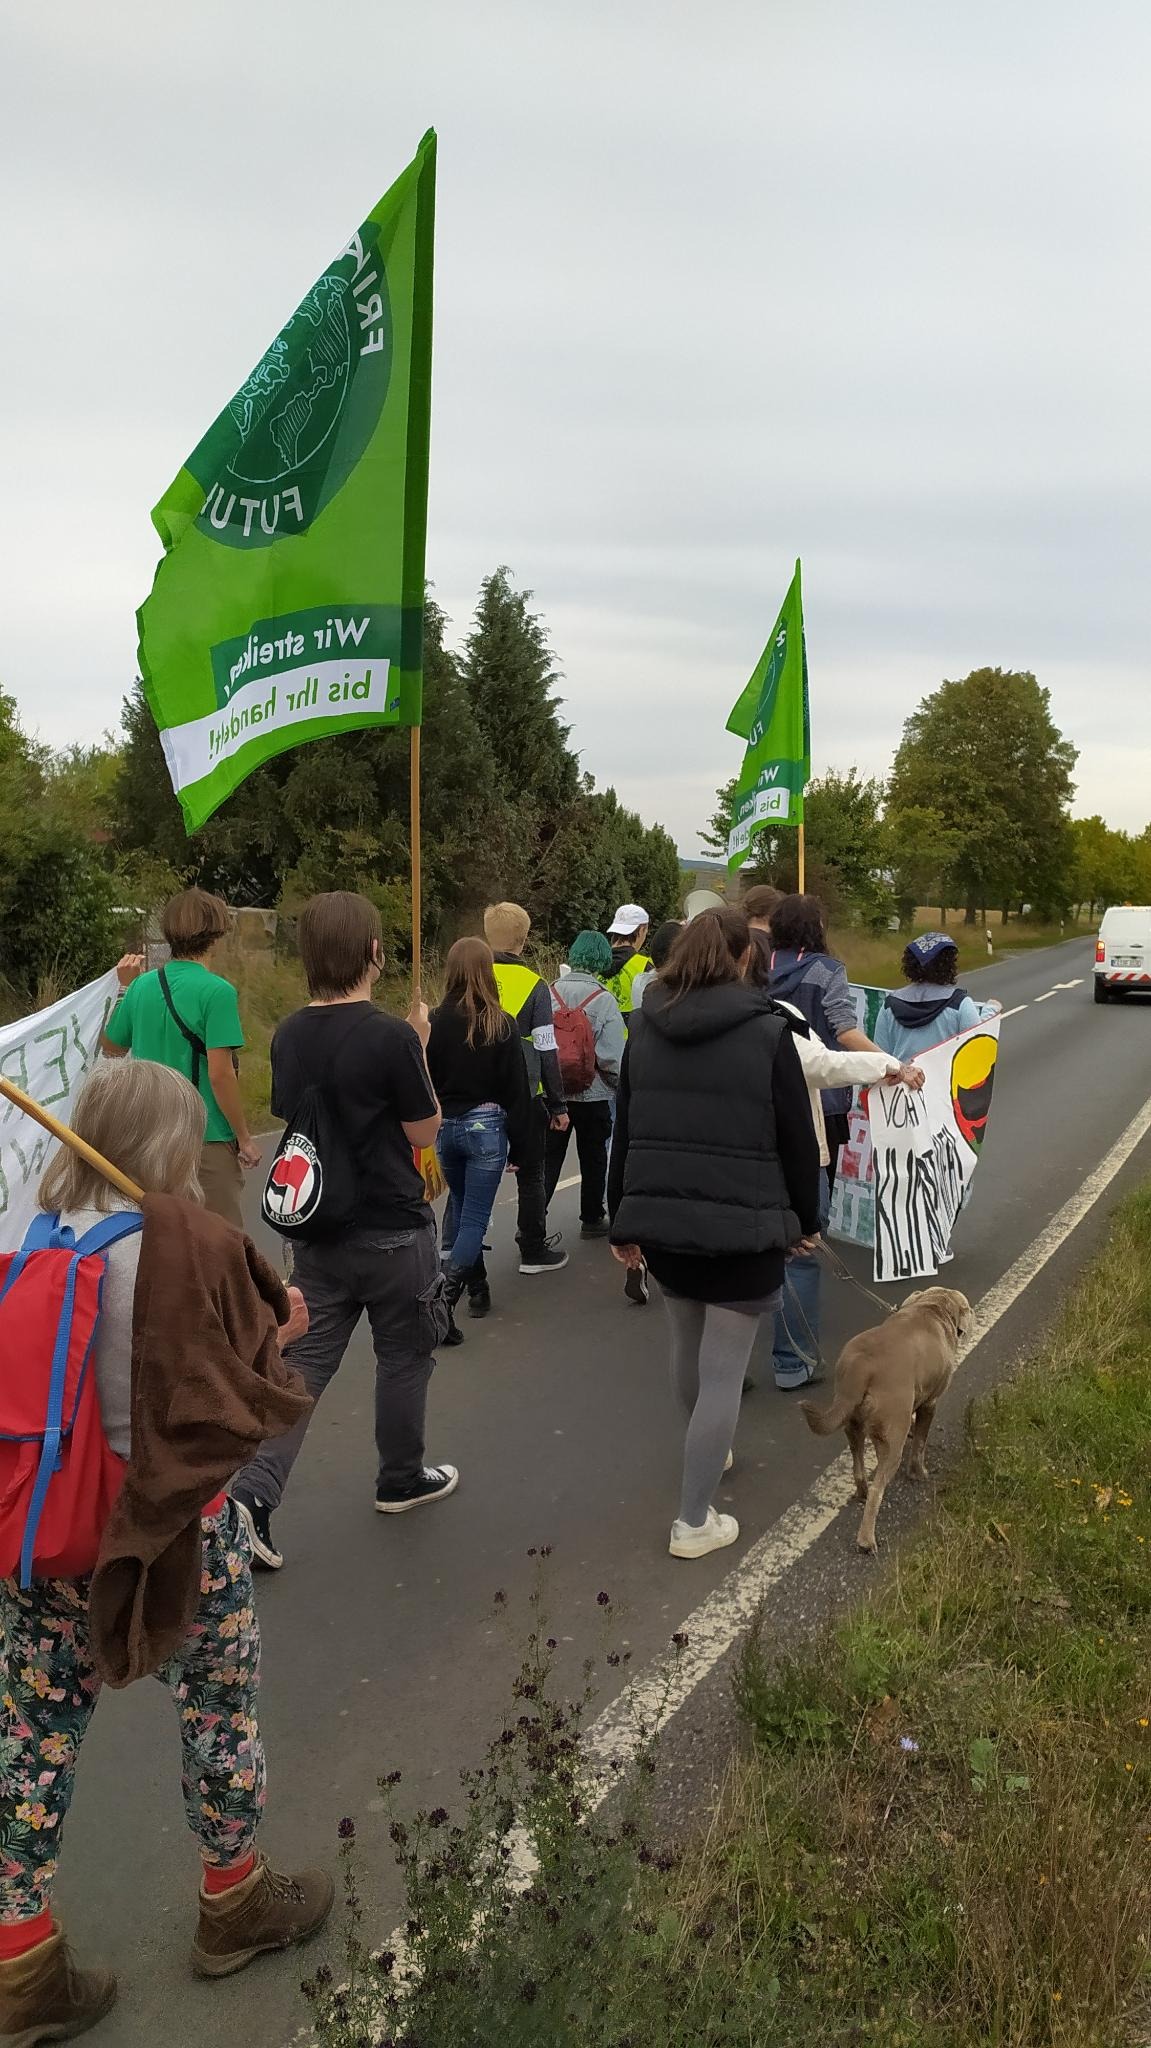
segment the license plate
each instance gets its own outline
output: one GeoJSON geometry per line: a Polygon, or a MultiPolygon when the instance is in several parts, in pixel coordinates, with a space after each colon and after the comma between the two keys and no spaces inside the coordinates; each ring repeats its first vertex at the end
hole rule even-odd
{"type": "Polygon", "coordinates": [[[1130,954],[1117,954],[1112,957],[1111,965],[1118,968],[1134,968],[1142,965],[1141,956],[1130,954]]]}

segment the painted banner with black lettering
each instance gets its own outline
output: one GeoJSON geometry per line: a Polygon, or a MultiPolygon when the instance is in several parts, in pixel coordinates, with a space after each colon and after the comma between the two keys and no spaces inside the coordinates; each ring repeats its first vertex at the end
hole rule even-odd
{"type": "Polygon", "coordinates": [[[881,1283],[932,1277],[949,1254],[955,1221],[968,1198],[987,1128],[998,1053],[999,1019],[997,1015],[915,1057],[924,1075],[924,1088],[917,1094],[900,1085],[865,1090],[849,1121],[849,1142],[840,1152],[829,1234],[874,1246],[874,1278],[881,1283]]]}
{"type": "MultiPolygon", "coordinates": [[[[111,972],[43,1010],[0,1029],[0,1074],[64,1122],[69,1122],[75,1093],[99,1054],[101,1033],[119,992],[116,974],[111,972]]],[[[5,1098],[0,1097],[0,1252],[17,1249],[37,1208],[36,1193],[41,1176],[57,1144],[37,1123],[5,1098]]]]}

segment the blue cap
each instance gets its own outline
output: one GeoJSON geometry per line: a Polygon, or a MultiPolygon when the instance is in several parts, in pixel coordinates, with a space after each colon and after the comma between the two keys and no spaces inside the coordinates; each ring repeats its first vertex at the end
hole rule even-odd
{"type": "Polygon", "coordinates": [[[937,959],[944,951],[957,950],[957,941],[945,932],[930,932],[921,936],[910,942],[908,949],[924,964],[928,964],[937,959]]]}

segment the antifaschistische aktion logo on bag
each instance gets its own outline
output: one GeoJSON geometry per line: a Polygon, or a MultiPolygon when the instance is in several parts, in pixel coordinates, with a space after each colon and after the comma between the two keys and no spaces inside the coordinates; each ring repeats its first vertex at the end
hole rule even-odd
{"type": "Polygon", "coordinates": [[[378,228],[370,222],[357,234],[311,290],[189,460],[187,469],[202,482],[207,496],[196,527],[207,536],[234,547],[262,547],[289,533],[305,531],[364,452],[386,399],[392,362],[392,323],[384,262],[377,249],[378,228]]]}
{"type": "Polygon", "coordinates": [[[262,1204],[266,1220],[283,1230],[305,1225],[314,1214],[321,1198],[323,1185],[322,1167],[316,1149],[308,1139],[295,1131],[286,1141],[271,1165],[262,1204]]]}

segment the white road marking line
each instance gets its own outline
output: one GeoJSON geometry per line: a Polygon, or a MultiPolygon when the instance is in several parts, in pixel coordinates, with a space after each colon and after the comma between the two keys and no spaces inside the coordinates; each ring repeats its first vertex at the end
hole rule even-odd
{"type": "Polygon", "coordinates": [[[1034,999],[1036,1004],[1051,999],[1054,994],[1059,991],[1052,989],[1034,999]]]}
{"type": "Polygon", "coordinates": [[[999,1019],[1000,1023],[1017,1014],[1030,1005],[1025,1003],[1006,1011],[1000,1012],[999,1019]]]}
{"type": "MultiPolygon", "coordinates": [[[[560,1180],[557,1184],[556,1193],[580,1185],[581,1176],[577,1174],[560,1180]]],[[[498,1206],[507,1206],[517,1200],[517,1193],[513,1191],[503,1195],[499,1199],[498,1206]]]]}
{"type": "MultiPolygon", "coordinates": [[[[584,1739],[590,1762],[602,1768],[615,1756],[625,1761],[639,1749],[638,1726],[665,1725],[727,1653],[755,1613],[761,1600],[815,1543],[854,1496],[850,1455],[845,1452],[832,1462],[802,1497],[755,1543],[739,1564],[680,1626],[689,1639],[673,1674],[663,1658],[635,1677],[589,1728],[584,1739]]],[[[1079,1225],[1151,1129],[1151,1101],[1149,1097],[1107,1154],[1028,1247],[976,1305],[977,1327],[962,1356],[966,1358],[990,1333],[1079,1225]]]]}
{"type": "Polygon", "coordinates": [[[1075,979],[1054,985],[1054,990],[1064,990],[1074,988],[1083,985],[1084,978],[1080,977],[1075,979]]]}

